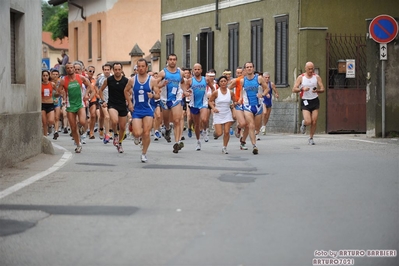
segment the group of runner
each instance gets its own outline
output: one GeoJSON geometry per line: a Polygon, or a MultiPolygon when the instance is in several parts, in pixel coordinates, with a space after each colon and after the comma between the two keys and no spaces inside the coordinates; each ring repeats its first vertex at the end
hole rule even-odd
{"type": "MultiPolygon", "coordinates": [[[[99,136],[105,144],[113,137],[113,144],[119,153],[125,152],[122,143],[128,133],[133,136],[135,144],[141,146],[142,153],[140,158],[141,162],[147,162],[147,153],[151,140],[151,132],[154,128],[155,140],[161,139],[160,124],[164,127],[163,135],[167,142],[172,142],[171,132],[173,126],[173,153],[178,153],[184,146],[182,133],[184,128],[184,113],[187,117],[188,136],[192,137],[193,130],[197,141],[195,150],[201,151],[201,137],[206,143],[208,139],[209,117],[213,114],[214,139],[223,135],[222,153],[227,154],[227,148],[233,123],[237,122],[235,134],[240,140],[240,149],[247,150],[246,141],[248,135],[252,146],[252,154],[258,154],[257,142],[257,134],[266,132],[266,125],[272,106],[272,95],[279,96],[274,84],[270,80],[270,73],[256,73],[252,62],[248,62],[236,69],[236,78],[232,79],[230,70],[225,70],[219,78],[215,79],[216,71],[210,70],[202,77],[202,65],[195,63],[192,70],[177,68],[177,56],[171,53],[167,58],[167,66],[156,75],[148,72],[148,62],[144,59],[139,59],[135,68],[135,74],[128,78],[124,76],[122,64],[117,62],[112,65],[106,64],[102,67],[103,73],[94,79],[94,67],[88,66],[86,75],[82,75],[83,65],[69,62],[65,65],[66,75],[59,80],[57,85],[49,81],[45,72],[42,73],[42,100],[51,95],[56,98],[60,97],[65,104],[72,137],[76,145],[75,153],[81,153],[83,141],[79,135],[85,135],[87,130],[90,139],[94,139],[94,124],[99,123],[99,136]],[[87,118],[91,119],[89,124],[87,118]]],[[[48,124],[54,123],[54,118],[48,117],[43,122],[43,129],[46,134],[48,124]]],[[[45,117],[50,100],[43,101],[42,113],[45,117]]]]}

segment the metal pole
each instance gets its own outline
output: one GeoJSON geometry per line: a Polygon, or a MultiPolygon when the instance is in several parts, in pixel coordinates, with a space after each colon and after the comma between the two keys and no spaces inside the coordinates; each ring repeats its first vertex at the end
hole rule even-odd
{"type": "Polygon", "coordinates": [[[382,100],[381,102],[382,106],[382,138],[385,138],[385,60],[382,60],[381,77],[382,95],[381,94],[382,100]]]}

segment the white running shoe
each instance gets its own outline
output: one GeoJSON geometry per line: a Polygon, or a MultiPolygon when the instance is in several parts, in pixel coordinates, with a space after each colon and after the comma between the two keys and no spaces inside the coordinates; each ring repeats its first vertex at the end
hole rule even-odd
{"type": "Polygon", "coordinates": [[[145,163],[146,161],[147,163],[147,158],[145,154],[142,154],[141,157],[141,162],[145,163]]]}
{"type": "Polygon", "coordinates": [[[228,154],[228,152],[225,146],[224,148],[223,146],[222,151],[223,154],[228,154]]]}
{"type": "Polygon", "coordinates": [[[242,143],[241,141],[240,148],[242,150],[248,150],[248,147],[244,144],[246,143],[242,143]]]}
{"type": "Polygon", "coordinates": [[[209,141],[209,137],[207,133],[205,133],[204,136],[204,141],[207,142],[209,141]]]}
{"type": "Polygon", "coordinates": [[[204,141],[205,137],[205,133],[202,129],[200,132],[201,139],[202,138],[204,141]]]}
{"type": "Polygon", "coordinates": [[[201,143],[202,142],[198,141],[197,140],[196,151],[200,151],[201,149],[201,143]]]}
{"type": "Polygon", "coordinates": [[[154,134],[155,136],[154,140],[156,141],[160,139],[161,138],[161,134],[157,129],[154,134]]]}
{"type": "Polygon", "coordinates": [[[262,126],[260,130],[260,132],[264,135],[266,135],[266,127],[264,126],[262,126]]]}
{"type": "Polygon", "coordinates": [[[140,142],[140,138],[138,138],[134,137],[133,141],[134,139],[134,143],[135,145],[139,145],[141,141],[140,142]]]}
{"type": "Polygon", "coordinates": [[[123,148],[121,144],[120,144],[116,146],[119,153],[123,153],[124,152],[123,148]]]}
{"type": "Polygon", "coordinates": [[[75,148],[75,153],[81,153],[82,149],[82,147],[83,146],[79,145],[75,148]]]}

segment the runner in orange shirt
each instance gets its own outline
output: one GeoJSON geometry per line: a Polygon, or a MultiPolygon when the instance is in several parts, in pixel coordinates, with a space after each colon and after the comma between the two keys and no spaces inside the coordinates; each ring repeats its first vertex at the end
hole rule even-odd
{"type": "Polygon", "coordinates": [[[235,108],[233,108],[233,117],[237,122],[235,133],[235,137],[240,138],[240,150],[245,150],[249,149],[245,146],[246,142],[245,141],[248,135],[248,127],[245,119],[244,112],[242,106],[242,102],[240,102],[241,91],[242,89],[241,80],[245,77],[245,73],[243,68],[239,66],[236,70],[236,78],[231,80],[230,84],[229,84],[228,88],[234,92],[235,96],[235,103],[234,101],[235,108]]]}

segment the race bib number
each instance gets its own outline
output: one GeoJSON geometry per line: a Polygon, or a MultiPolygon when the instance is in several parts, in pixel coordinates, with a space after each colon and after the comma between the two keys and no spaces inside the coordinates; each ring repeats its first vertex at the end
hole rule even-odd
{"type": "Polygon", "coordinates": [[[50,90],[48,89],[44,89],[44,96],[50,96],[50,90]]]}
{"type": "Polygon", "coordinates": [[[171,92],[172,94],[176,94],[177,92],[177,88],[175,87],[173,87],[171,92]]]}
{"type": "Polygon", "coordinates": [[[308,101],[306,100],[303,101],[304,105],[305,106],[309,105],[308,101]]]}
{"type": "Polygon", "coordinates": [[[138,98],[139,103],[140,102],[144,102],[145,98],[144,99],[144,95],[139,95],[138,98]]]}

